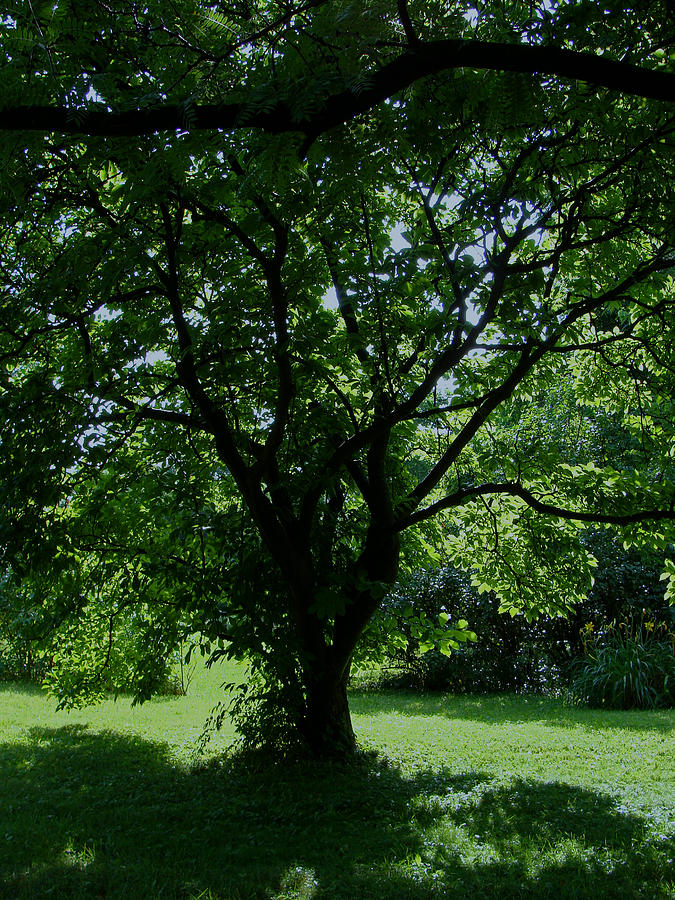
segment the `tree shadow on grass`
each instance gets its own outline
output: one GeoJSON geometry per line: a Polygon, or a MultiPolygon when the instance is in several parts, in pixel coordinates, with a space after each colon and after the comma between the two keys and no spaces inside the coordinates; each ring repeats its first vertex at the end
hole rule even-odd
{"type": "Polygon", "coordinates": [[[511,694],[455,695],[436,693],[405,692],[398,691],[354,692],[349,700],[353,713],[374,716],[392,713],[407,716],[435,716],[494,724],[535,722],[550,726],[565,727],[585,726],[595,729],[606,730],[615,728],[635,731],[646,730],[671,734],[675,723],[675,712],[671,710],[629,711],[584,708],[567,705],[561,699],[532,695],[525,697],[511,694]]]}
{"type": "Polygon", "coordinates": [[[27,743],[0,745],[0,893],[1,897],[144,898],[281,898],[411,898],[447,897],[456,891],[475,897],[657,897],[671,849],[644,841],[645,821],[617,809],[612,797],[571,786],[521,780],[506,784],[483,772],[453,776],[423,771],[410,778],[374,759],[349,767],[309,764],[268,767],[248,772],[243,764],[188,769],[173,765],[167,746],[114,732],[90,732],[80,725],[53,729],[34,728],[27,743]]]}

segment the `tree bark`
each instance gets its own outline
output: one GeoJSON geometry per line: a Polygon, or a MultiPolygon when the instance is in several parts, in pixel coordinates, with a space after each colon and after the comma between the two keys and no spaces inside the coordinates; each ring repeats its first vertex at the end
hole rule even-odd
{"type": "Polygon", "coordinates": [[[343,672],[332,666],[328,666],[319,671],[307,673],[310,680],[307,686],[305,717],[302,724],[303,734],[309,749],[315,756],[325,758],[348,757],[356,752],[357,746],[351,720],[347,694],[348,668],[343,672]]]}

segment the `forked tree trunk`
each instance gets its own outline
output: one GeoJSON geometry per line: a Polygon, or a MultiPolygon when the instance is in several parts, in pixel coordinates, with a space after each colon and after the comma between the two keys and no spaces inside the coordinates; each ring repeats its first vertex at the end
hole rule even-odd
{"type": "Polygon", "coordinates": [[[291,563],[276,556],[283,571],[290,572],[291,619],[294,623],[303,671],[304,714],[300,726],[306,744],[317,757],[343,757],[353,755],[357,749],[348,703],[347,686],[351,659],[359,637],[382,600],[382,584],[392,584],[396,577],[399,553],[399,536],[390,528],[379,528],[371,524],[364,549],[357,561],[355,573],[371,586],[348,595],[345,610],[335,617],[331,643],[328,642],[327,625],[313,610],[316,575],[309,546],[303,552],[295,545],[291,563]]]}

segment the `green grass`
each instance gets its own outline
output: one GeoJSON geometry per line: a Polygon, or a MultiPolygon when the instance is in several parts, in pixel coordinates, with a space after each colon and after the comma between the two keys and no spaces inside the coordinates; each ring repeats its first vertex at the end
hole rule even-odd
{"type": "Polygon", "coordinates": [[[397,692],[353,694],[354,725],[364,746],[379,751],[352,768],[307,764],[251,770],[225,762],[221,754],[232,735],[226,728],[201,760],[193,754],[205,717],[219,695],[218,685],[238,672],[198,670],[187,697],[164,698],[134,709],[126,698],[84,712],[56,713],[53,702],[33,688],[0,685],[0,898],[173,898],[211,900],[318,898],[565,898],[675,898],[675,714],[671,712],[614,712],[568,709],[555,700],[506,696],[465,698],[397,692]]]}

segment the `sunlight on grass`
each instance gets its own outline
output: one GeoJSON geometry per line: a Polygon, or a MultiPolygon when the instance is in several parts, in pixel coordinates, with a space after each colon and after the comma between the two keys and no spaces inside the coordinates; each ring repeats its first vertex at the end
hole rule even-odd
{"type": "Polygon", "coordinates": [[[187,697],[162,697],[137,708],[125,697],[90,710],[65,713],[35,688],[0,685],[0,897],[25,900],[43,897],[198,900],[345,900],[465,896],[473,898],[663,899],[675,897],[675,713],[610,713],[569,709],[559,701],[535,697],[454,697],[396,692],[352,694],[355,728],[365,747],[379,751],[351,767],[307,763],[251,770],[221,755],[233,735],[227,727],[200,761],[195,756],[196,742],[211,706],[223,697],[219,685],[242,674],[231,664],[227,669],[196,670],[187,697]]]}
{"type": "Polygon", "coordinates": [[[83,869],[92,864],[95,860],[96,854],[95,849],[95,845],[84,845],[78,848],[73,843],[72,839],[68,839],[64,852],[66,863],[83,869]]]}
{"type": "Polygon", "coordinates": [[[280,891],[276,896],[275,900],[310,900],[317,896],[318,882],[315,871],[301,866],[292,866],[284,874],[281,881],[280,891]]]}
{"type": "MultiPolygon", "coordinates": [[[[168,745],[178,760],[185,762],[192,758],[207,717],[214,705],[225,698],[222,684],[242,681],[245,669],[240,665],[231,661],[208,669],[200,661],[191,671],[191,678],[186,696],[162,696],[140,705],[134,705],[130,696],[110,698],[100,705],[80,710],[56,711],[56,700],[48,698],[38,687],[27,685],[0,685],[0,721],[3,725],[4,739],[10,741],[22,732],[27,722],[45,727],[72,726],[85,726],[99,730],[111,729],[121,733],[140,734],[168,745]]],[[[211,741],[210,752],[214,754],[224,751],[233,740],[234,732],[227,719],[221,732],[211,741]]]]}

